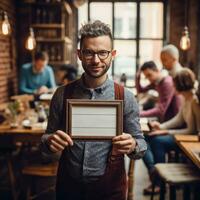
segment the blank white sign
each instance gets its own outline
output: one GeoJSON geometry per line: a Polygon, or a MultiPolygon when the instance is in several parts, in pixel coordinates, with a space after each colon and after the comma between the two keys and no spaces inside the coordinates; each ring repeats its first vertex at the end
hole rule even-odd
{"type": "Polygon", "coordinates": [[[117,107],[104,107],[98,106],[100,107],[86,106],[74,106],[72,109],[72,120],[71,118],[72,126],[72,135],[75,136],[90,136],[88,137],[97,136],[116,136],[117,128],[117,107]]]}

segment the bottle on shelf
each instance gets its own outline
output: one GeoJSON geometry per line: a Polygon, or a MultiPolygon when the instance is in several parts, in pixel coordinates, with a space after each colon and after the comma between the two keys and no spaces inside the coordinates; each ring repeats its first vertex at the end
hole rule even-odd
{"type": "Polygon", "coordinates": [[[41,23],[41,10],[42,9],[38,8],[36,10],[36,23],[41,23]]]}
{"type": "Polygon", "coordinates": [[[50,50],[50,59],[51,61],[55,61],[55,46],[52,46],[50,50]]]}
{"type": "Polygon", "coordinates": [[[42,11],[42,22],[44,25],[47,21],[47,12],[44,8],[42,11]]]}
{"type": "Polygon", "coordinates": [[[61,61],[62,57],[61,59],[61,49],[60,45],[57,45],[56,48],[56,59],[57,61],[61,61]]]}

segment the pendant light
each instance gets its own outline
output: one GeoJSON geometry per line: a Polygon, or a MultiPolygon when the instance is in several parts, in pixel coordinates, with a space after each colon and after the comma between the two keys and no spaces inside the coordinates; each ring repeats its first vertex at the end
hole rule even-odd
{"type": "Polygon", "coordinates": [[[26,49],[31,51],[35,49],[36,45],[36,40],[34,34],[33,28],[30,27],[29,31],[29,35],[26,41],[25,48],[26,46],[26,49]]]}
{"type": "Polygon", "coordinates": [[[11,31],[11,28],[8,18],[7,14],[4,10],[3,15],[3,19],[1,27],[2,34],[5,35],[10,35],[11,31]]]}
{"type": "Polygon", "coordinates": [[[184,29],[182,33],[182,36],[180,40],[180,48],[184,51],[186,51],[190,48],[191,44],[189,33],[188,26],[187,27],[188,21],[188,8],[189,10],[188,5],[188,0],[185,0],[185,24],[184,29]]]}

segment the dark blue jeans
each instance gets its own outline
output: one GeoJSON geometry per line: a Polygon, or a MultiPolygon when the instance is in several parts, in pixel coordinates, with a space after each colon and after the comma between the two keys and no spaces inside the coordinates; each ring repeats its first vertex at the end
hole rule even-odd
{"type": "Polygon", "coordinates": [[[158,163],[164,163],[165,161],[165,154],[170,151],[172,150],[176,150],[177,147],[173,136],[171,135],[162,135],[160,136],[145,136],[148,146],[148,148],[143,158],[143,160],[145,164],[149,171],[150,173],[153,169],[155,164],[158,163]]]}
{"type": "Polygon", "coordinates": [[[143,159],[144,162],[147,168],[149,173],[151,173],[151,171],[153,171],[155,163],[154,157],[150,144],[151,137],[147,136],[145,136],[145,139],[147,143],[147,151],[146,151],[144,156],[143,159]]]}

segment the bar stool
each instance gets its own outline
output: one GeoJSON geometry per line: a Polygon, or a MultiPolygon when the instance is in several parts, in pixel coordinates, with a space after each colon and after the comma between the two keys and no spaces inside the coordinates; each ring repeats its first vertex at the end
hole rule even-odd
{"type": "Polygon", "coordinates": [[[31,180],[35,177],[56,177],[57,173],[57,171],[58,163],[56,162],[57,163],[52,163],[44,165],[45,164],[39,164],[29,165],[23,168],[22,173],[28,180],[27,183],[26,194],[26,198],[27,200],[39,198],[38,197],[41,195],[55,189],[55,185],[53,185],[49,187],[44,190],[41,191],[37,194],[33,194],[32,196],[31,185],[32,187],[31,180]]]}
{"type": "MultiPolygon", "coordinates": [[[[175,200],[176,198],[176,192],[177,186],[184,186],[185,188],[183,192],[183,195],[185,200],[189,200],[190,198],[190,192],[188,188],[189,185],[195,185],[200,184],[200,173],[197,169],[192,166],[188,164],[176,163],[161,163],[155,165],[155,169],[158,176],[161,180],[160,200],[164,200],[165,198],[165,184],[169,184],[169,194],[170,200],[175,200]]],[[[151,200],[153,200],[154,195],[152,193],[151,198],[151,200]]],[[[153,191],[155,187],[155,184],[153,184],[153,191]]]]}

